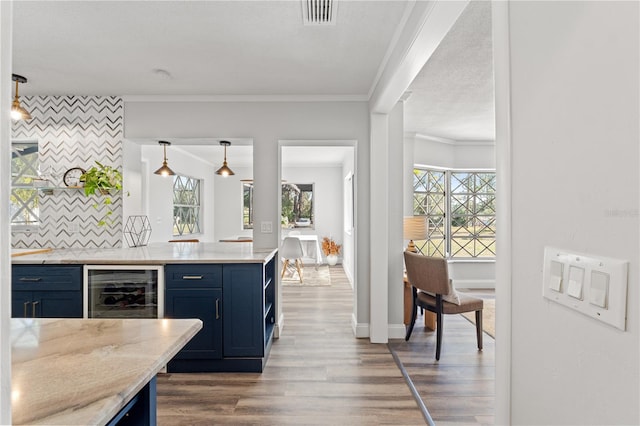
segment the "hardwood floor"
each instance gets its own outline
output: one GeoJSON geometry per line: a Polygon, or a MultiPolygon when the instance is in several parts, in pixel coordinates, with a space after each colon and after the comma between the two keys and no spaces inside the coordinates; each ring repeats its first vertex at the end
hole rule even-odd
{"type": "Polygon", "coordinates": [[[166,374],[158,376],[158,425],[206,425],[221,424],[284,425],[289,424],[304,425],[420,425],[426,422],[390,352],[385,344],[370,344],[367,339],[355,339],[350,326],[353,294],[344,273],[331,267],[332,287],[283,286],[283,308],[285,322],[280,339],[275,340],[264,373],[166,374]]]}
{"type": "MultiPolygon", "coordinates": [[[[402,340],[393,340],[389,347],[394,350],[411,379],[417,391],[427,408],[433,420],[438,426],[451,424],[464,425],[494,425],[495,381],[495,340],[485,332],[483,339],[483,351],[477,351],[475,326],[460,315],[445,315],[442,353],[439,361],[435,361],[435,332],[424,327],[422,317],[418,318],[409,343],[402,340]]],[[[478,297],[495,297],[493,291],[475,291],[470,293],[478,297]]]]}

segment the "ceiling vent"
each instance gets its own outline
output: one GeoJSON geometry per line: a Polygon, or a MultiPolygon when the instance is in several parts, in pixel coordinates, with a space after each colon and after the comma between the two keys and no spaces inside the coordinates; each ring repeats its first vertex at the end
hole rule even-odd
{"type": "Polygon", "coordinates": [[[337,4],[338,0],[302,0],[303,19],[304,25],[335,25],[335,20],[337,9],[337,4]]]}

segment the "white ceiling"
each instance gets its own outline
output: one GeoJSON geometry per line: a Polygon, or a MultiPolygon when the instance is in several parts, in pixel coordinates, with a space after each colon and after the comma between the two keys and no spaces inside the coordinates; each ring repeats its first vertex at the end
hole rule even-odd
{"type": "MultiPolygon", "coordinates": [[[[13,72],[28,77],[28,83],[20,86],[20,95],[31,95],[208,96],[281,97],[297,99],[331,98],[349,100],[368,100],[374,88],[406,9],[411,7],[413,1],[339,1],[335,26],[303,26],[301,1],[105,1],[88,0],[84,1],[14,1],[13,72]]],[[[412,93],[405,107],[405,131],[460,140],[493,140],[493,99],[489,2],[472,2],[409,89],[412,93]]],[[[325,155],[306,153],[306,157],[321,158],[325,155]]],[[[202,143],[218,145],[217,139],[202,143]]]]}

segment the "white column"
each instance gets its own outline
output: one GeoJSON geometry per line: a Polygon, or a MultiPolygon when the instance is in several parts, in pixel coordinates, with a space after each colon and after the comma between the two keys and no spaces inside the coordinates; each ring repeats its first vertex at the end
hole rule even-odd
{"type": "Polygon", "coordinates": [[[493,38],[495,95],[496,139],[496,152],[497,184],[499,191],[497,202],[498,229],[497,236],[498,255],[496,265],[496,304],[501,308],[496,310],[496,333],[499,337],[496,341],[495,356],[496,360],[495,391],[495,424],[511,424],[511,288],[511,240],[512,236],[511,225],[511,112],[510,79],[509,13],[509,2],[492,2],[492,16],[493,38]]]}
{"type": "Polygon", "coordinates": [[[12,2],[0,1],[0,172],[0,207],[0,241],[0,424],[11,424],[11,340],[10,336],[11,296],[11,270],[10,252],[11,240],[9,210],[5,206],[9,206],[10,182],[10,152],[11,130],[10,109],[12,97],[11,87],[12,47],[12,2]]]}
{"type": "Polygon", "coordinates": [[[388,339],[388,273],[389,233],[388,196],[389,192],[388,147],[389,143],[388,139],[389,131],[388,115],[372,113],[370,117],[371,125],[370,166],[370,186],[371,190],[370,213],[370,257],[371,261],[370,274],[370,342],[375,343],[387,343],[388,339]]]}
{"type": "Polygon", "coordinates": [[[389,232],[388,239],[388,338],[404,338],[406,331],[404,324],[403,259],[403,199],[404,192],[403,188],[404,116],[404,101],[399,101],[389,115],[389,128],[387,158],[388,180],[388,205],[387,203],[389,232]]]}

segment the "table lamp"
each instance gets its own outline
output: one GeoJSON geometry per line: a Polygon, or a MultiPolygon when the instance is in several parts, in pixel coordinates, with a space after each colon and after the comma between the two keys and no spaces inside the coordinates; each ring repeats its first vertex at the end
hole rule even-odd
{"type": "Polygon", "coordinates": [[[425,216],[409,216],[403,218],[403,235],[405,240],[410,240],[406,250],[414,253],[418,251],[415,246],[414,240],[418,241],[427,239],[427,225],[425,216]]]}

